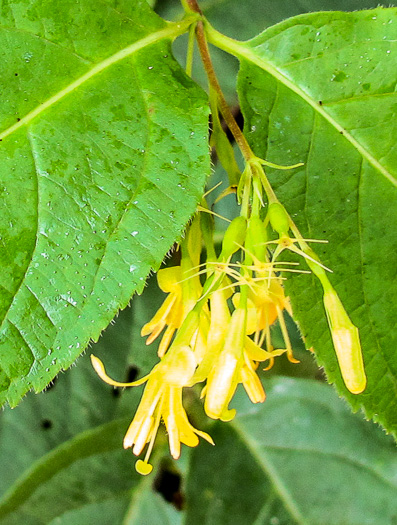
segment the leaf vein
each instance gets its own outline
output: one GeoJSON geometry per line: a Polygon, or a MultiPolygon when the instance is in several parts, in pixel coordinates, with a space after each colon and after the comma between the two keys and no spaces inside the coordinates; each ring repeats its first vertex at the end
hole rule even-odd
{"type": "MultiPolygon", "coordinates": [[[[94,275],[92,283],[92,292],[94,291],[98,275],[102,264],[106,256],[109,244],[111,241],[113,235],[123,227],[124,227],[123,222],[126,217],[128,217],[133,201],[139,193],[139,186],[144,178],[144,174],[147,168],[149,154],[145,154],[143,164],[137,182],[137,186],[130,198],[128,203],[126,203],[124,210],[114,226],[107,243],[101,256],[94,275]]],[[[145,152],[150,141],[151,131],[151,124],[150,113],[147,102],[144,96],[142,87],[139,81],[137,73],[135,69],[135,78],[137,85],[136,93],[140,94],[146,113],[146,124],[147,128],[146,143],[144,149],[145,152]]]]}
{"type": "Polygon", "coordinates": [[[208,40],[221,49],[232,54],[240,59],[244,59],[260,68],[268,73],[288,88],[309,105],[341,134],[345,137],[360,154],[380,173],[395,186],[397,186],[397,180],[374,156],[370,151],[366,148],[348,131],[329,114],[324,106],[320,106],[317,101],[313,99],[311,95],[290,79],[285,71],[277,65],[255,53],[255,49],[249,44],[237,41],[220,34],[212,28],[208,28],[208,40]]]}
{"type": "Polygon", "coordinates": [[[15,124],[0,132],[0,140],[2,140],[24,126],[28,124],[46,110],[77,89],[86,82],[116,63],[144,48],[161,40],[174,37],[185,32],[191,23],[192,19],[186,19],[182,22],[173,24],[169,24],[166,28],[153,33],[137,41],[100,62],[80,77],[52,96],[22,118],[15,124]]]}
{"type": "Polygon", "coordinates": [[[35,350],[36,350],[26,338],[19,327],[12,321],[9,319],[7,319],[8,323],[16,330],[21,338],[32,355],[33,359],[33,363],[31,368],[33,367],[37,359],[36,355],[35,354],[35,350]]]}
{"type": "Polygon", "coordinates": [[[44,43],[52,45],[68,52],[84,62],[84,63],[88,65],[93,64],[93,62],[81,56],[74,51],[76,50],[72,50],[56,42],[52,41],[45,37],[34,33],[26,29],[22,29],[17,27],[10,27],[0,24],[0,29],[11,32],[16,33],[20,33],[28,35],[36,39],[44,42],[44,43]]]}
{"type": "Polygon", "coordinates": [[[397,488],[397,484],[393,482],[393,480],[385,477],[369,464],[364,463],[355,458],[352,458],[333,451],[328,451],[311,448],[307,448],[294,446],[284,446],[277,444],[269,444],[262,445],[268,450],[285,450],[303,454],[307,453],[309,454],[325,456],[341,460],[370,473],[385,484],[395,489],[397,488]]]}
{"type": "Polygon", "coordinates": [[[309,525],[299,509],[297,504],[289,490],[279,475],[275,467],[266,453],[259,454],[256,448],[253,440],[237,421],[235,418],[231,424],[237,433],[241,438],[266,475],[270,478],[275,489],[280,499],[284,504],[292,518],[300,525],[309,525]]]}
{"type": "Polygon", "coordinates": [[[38,199],[37,201],[36,228],[36,234],[35,243],[32,249],[29,259],[26,264],[26,269],[18,284],[13,297],[0,323],[0,334],[3,328],[3,325],[7,318],[18,294],[24,282],[31,264],[33,257],[37,247],[38,238],[39,220],[39,182],[38,169],[35,155],[32,144],[30,135],[28,133],[27,135],[30,146],[30,150],[32,155],[32,159],[35,167],[36,181],[36,187],[38,199]]]}

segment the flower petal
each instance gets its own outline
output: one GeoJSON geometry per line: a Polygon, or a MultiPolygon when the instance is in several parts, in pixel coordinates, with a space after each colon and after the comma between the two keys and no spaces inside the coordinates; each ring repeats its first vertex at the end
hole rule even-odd
{"type": "Polygon", "coordinates": [[[254,341],[247,336],[245,339],[244,349],[249,359],[262,362],[267,360],[278,356],[282,354],[287,351],[285,349],[277,350],[270,352],[263,349],[258,345],[254,341]]]}
{"type": "Polygon", "coordinates": [[[182,272],[180,266],[174,266],[170,267],[161,269],[157,272],[157,281],[159,286],[163,292],[170,293],[175,293],[180,290],[180,282],[182,278],[182,272]]]}
{"type": "Polygon", "coordinates": [[[235,391],[238,382],[236,379],[238,372],[239,360],[227,351],[223,351],[210,374],[207,381],[207,387],[205,399],[205,411],[208,416],[214,419],[219,419],[226,409],[235,391]]]}
{"type": "Polygon", "coordinates": [[[162,413],[163,419],[168,433],[169,445],[171,454],[174,459],[178,459],[180,455],[180,446],[179,427],[179,423],[175,409],[175,403],[177,394],[176,391],[181,392],[181,388],[177,387],[168,387],[165,395],[167,396],[164,401],[162,413]]]}
{"type": "Polygon", "coordinates": [[[260,380],[256,373],[248,366],[245,363],[241,370],[241,379],[244,387],[252,403],[261,403],[265,401],[266,395],[260,380]]]}
{"type": "Polygon", "coordinates": [[[181,387],[187,385],[192,377],[197,366],[197,362],[193,352],[188,345],[177,346],[173,345],[158,365],[158,372],[162,382],[171,386],[177,386],[181,387]]]}
{"type": "Polygon", "coordinates": [[[159,309],[151,320],[142,327],[141,332],[141,336],[145,336],[151,333],[150,342],[146,342],[149,344],[160,334],[164,327],[167,323],[167,318],[177,298],[176,296],[171,294],[164,301],[159,309]]]}
{"type": "Polygon", "coordinates": [[[151,374],[149,374],[136,381],[128,383],[124,383],[115,381],[110,378],[107,374],[105,370],[104,366],[101,360],[92,354],[91,353],[90,359],[91,357],[91,362],[94,369],[100,378],[109,385],[121,387],[138,386],[146,382],[151,374]]]}
{"type": "Polygon", "coordinates": [[[130,448],[133,444],[133,453],[136,455],[140,455],[146,444],[150,439],[153,428],[154,421],[153,417],[149,416],[144,419],[141,424],[134,426],[134,421],[130,426],[125,436],[123,444],[124,448],[130,448]]]}

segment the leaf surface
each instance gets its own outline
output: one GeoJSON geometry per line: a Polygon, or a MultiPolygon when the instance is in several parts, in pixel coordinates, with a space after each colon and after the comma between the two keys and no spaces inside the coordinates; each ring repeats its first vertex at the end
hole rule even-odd
{"type": "Polygon", "coordinates": [[[397,361],[395,356],[397,329],[395,312],[397,253],[397,180],[396,125],[397,9],[378,9],[353,13],[319,13],[292,18],[270,29],[247,43],[228,42],[228,46],[241,60],[239,90],[247,134],[256,154],[272,162],[285,165],[303,162],[302,168],[284,172],[269,170],[271,180],[278,196],[285,205],[307,239],[328,239],[328,245],[312,245],[323,261],[333,272],[330,278],[353,321],[360,328],[368,385],[363,395],[354,396],[347,391],[340,376],[322,304],[320,287],[313,277],[301,276],[289,279],[288,291],[292,298],[294,314],[299,323],[308,348],[313,347],[330,380],[355,408],[363,407],[367,416],[373,418],[394,434],[397,429],[397,361]]]}
{"type": "MultiPolygon", "coordinates": [[[[377,7],[379,3],[377,0],[329,0],[284,0],[280,3],[273,0],[230,0],[204,0],[199,2],[203,13],[218,31],[238,40],[245,40],[254,37],[265,29],[289,17],[305,13],[327,10],[332,11],[352,11],[360,9],[368,9],[377,7]]],[[[237,105],[238,101],[236,95],[236,78],[238,71],[238,62],[231,56],[213,47],[211,54],[223,90],[230,104],[237,105]]],[[[161,16],[168,20],[179,20],[184,14],[179,0],[162,0],[157,3],[156,10],[161,16]]],[[[186,38],[182,37],[176,41],[174,46],[175,54],[180,63],[184,64],[186,53],[186,38]]],[[[197,57],[194,64],[193,77],[203,87],[207,87],[207,80],[197,57]]],[[[396,5],[396,2],[387,2],[388,6],[396,5]]]]}
{"type": "Polygon", "coordinates": [[[297,524],[306,525],[380,525],[393,523],[397,510],[397,464],[393,440],[382,433],[376,426],[364,421],[361,416],[354,415],[329,387],[314,381],[299,379],[276,378],[267,381],[267,401],[262,405],[252,405],[245,393],[236,397],[232,405],[237,409],[237,416],[230,424],[218,423],[209,430],[217,446],[213,447],[204,444],[193,451],[187,488],[188,503],[186,521],[190,525],[220,525],[226,523],[230,525],[266,525],[270,524],[285,525],[297,524]]]}
{"type": "Polygon", "coordinates": [[[42,390],[60,370],[69,367],[91,339],[96,340],[120,308],[125,308],[135,290],[140,293],[150,269],[156,269],[194,211],[210,168],[207,141],[208,108],[204,94],[185,75],[171,55],[170,40],[187,29],[187,24],[167,25],[151,11],[146,1],[124,1],[102,0],[93,6],[92,2],[37,1],[9,2],[2,9],[0,20],[1,65],[0,170],[0,191],[2,210],[0,218],[0,402],[8,401],[13,407],[28,389],[42,390]]]}
{"type": "MultiPolygon", "coordinates": [[[[269,372],[261,373],[268,397],[264,405],[252,405],[244,393],[232,400],[238,414],[233,422],[216,424],[206,429],[215,439],[215,448],[202,440],[196,450],[182,446],[182,457],[170,467],[167,438],[161,430],[155,445],[153,474],[146,478],[137,477],[134,467],[135,458],[130,450],[122,451],[122,439],[142,393],[142,387],[115,390],[102,382],[92,369],[88,356],[79,359],[79,365],[58,377],[52,388],[38,395],[31,393],[12,411],[8,406],[0,414],[0,462],[2,469],[0,480],[0,523],[6,525],[35,524],[140,525],[215,524],[274,525],[300,523],[331,525],[338,523],[346,525],[382,525],[391,523],[396,511],[396,491],[397,469],[395,450],[392,440],[373,424],[350,412],[329,386],[314,381],[268,377],[269,372]],[[173,495],[169,484],[159,482],[164,471],[182,477],[178,493],[185,510],[179,511],[165,501],[161,494],[173,495]]],[[[139,334],[141,326],[162,298],[151,278],[147,291],[118,316],[115,325],[110,325],[92,351],[103,360],[110,375],[116,379],[125,380],[136,370],[139,377],[146,374],[157,360],[155,348],[148,348],[139,334]]],[[[201,407],[186,396],[187,408],[192,423],[203,429],[201,407]]]]}
{"type": "MultiPolygon", "coordinates": [[[[39,395],[29,394],[14,411],[7,407],[0,415],[0,462],[2,469],[0,480],[0,523],[7,525],[26,523],[30,525],[51,524],[71,525],[78,523],[88,524],[161,525],[177,524],[176,517],[179,513],[152,488],[153,476],[144,478],[135,472],[134,463],[136,459],[130,450],[123,450],[122,441],[142,392],[142,388],[116,390],[102,382],[93,371],[88,354],[79,360],[79,365],[58,377],[51,388],[39,395]],[[150,504],[151,513],[146,513],[150,504]]],[[[137,371],[144,376],[158,359],[154,351],[149,352],[138,333],[145,315],[159,299],[157,290],[149,286],[146,293],[120,314],[115,325],[109,327],[92,351],[104,360],[111,374],[125,380],[131,372],[137,371]],[[110,355],[114,359],[109,363],[110,355]]],[[[153,457],[156,470],[164,442],[160,439],[157,445],[157,459],[153,457]]]]}

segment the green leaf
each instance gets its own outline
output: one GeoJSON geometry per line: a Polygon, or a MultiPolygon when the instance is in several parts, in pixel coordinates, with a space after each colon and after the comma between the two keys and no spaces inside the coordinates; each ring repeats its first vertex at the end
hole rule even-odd
{"type": "Polygon", "coordinates": [[[238,0],[204,0],[200,4],[205,15],[217,30],[233,38],[244,40],[254,37],[265,29],[287,18],[301,14],[316,11],[353,11],[358,9],[373,8],[378,5],[377,0],[351,0],[347,3],[343,0],[286,0],[275,4],[272,0],[247,0],[243,3],[238,0]]]}
{"type": "Polygon", "coordinates": [[[237,417],[230,423],[217,423],[209,430],[216,444],[215,448],[205,444],[193,451],[187,486],[187,511],[186,522],[190,525],[241,525],[292,525],[338,525],[381,525],[393,523],[397,514],[397,461],[393,440],[385,435],[374,425],[364,421],[360,416],[354,415],[328,386],[314,381],[298,379],[277,378],[267,381],[267,401],[262,405],[252,405],[245,393],[236,397],[232,404],[237,410],[237,417]]]}
{"type": "MultiPolygon", "coordinates": [[[[265,29],[289,17],[309,12],[330,10],[334,11],[351,11],[368,8],[374,8],[378,6],[378,0],[321,0],[284,0],[280,3],[272,0],[203,0],[198,3],[204,14],[217,30],[235,39],[242,40],[252,38],[265,29]]],[[[237,105],[238,101],[236,95],[236,78],[238,70],[238,63],[233,57],[213,47],[211,54],[223,90],[230,104],[237,105]]],[[[156,7],[156,11],[163,17],[169,20],[179,20],[183,15],[180,0],[161,0],[156,7]]],[[[181,63],[185,64],[186,50],[186,41],[183,37],[176,41],[174,47],[175,55],[181,63]]],[[[202,86],[207,87],[207,80],[197,54],[193,77],[202,86]]],[[[396,2],[387,2],[389,6],[396,5],[396,2]]]]}
{"type": "Polygon", "coordinates": [[[128,420],[122,418],[76,436],[46,455],[40,460],[32,465],[22,477],[18,479],[0,503],[0,519],[7,523],[20,523],[21,515],[28,514],[30,523],[42,523],[41,518],[46,523],[59,514],[78,504],[88,503],[93,497],[99,501],[105,498],[109,498],[116,491],[123,495],[133,484],[138,485],[142,480],[136,473],[130,485],[124,481],[117,471],[124,467],[133,472],[132,459],[121,453],[121,443],[123,430],[128,424],[128,420]],[[78,494],[85,485],[91,489],[85,489],[84,494],[78,494]],[[68,490],[60,490],[63,484],[70,486],[68,490]],[[110,464],[114,469],[111,476],[110,464]],[[104,453],[108,453],[106,458],[102,457],[104,453]],[[56,500],[56,504],[49,503],[56,500]]]}
{"type": "Polygon", "coordinates": [[[0,220],[0,276],[0,402],[8,401],[13,407],[28,389],[42,390],[60,370],[68,367],[92,339],[96,340],[119,309],[126,306],[134,292],[143,290],[145,279],[151,269],[156,269],[194,211],[210,168],[207,139],[208,108],[205,96],[183,72],[171,56],[171,40],[187,29],[189,22],[167,25],[151,11],[146,1],[102,0],[94,4],[86,0],[77,2],[39,1],[9,2],[3,6],[0,18],[1,63],[0,190],[2,209],[0,220]]]}
{"type": "MultiPolygon", "coordinates": [[[[169,504],[152,488],[154,476],[144,478],[136,473],[134,467],[135,457],[130,450],[123,450],[122,441],[142,392],[142,388],[116,390],[102,382],[95,373],[87,355],[79,360],[79,365],[56,379],[53,387],[39,395],[29,394],[16,409],[6,408],[0,415],[0,462],[2,469],[0,480],[0,523],[7,525],[26,523],[30,525],[53,524],[72,525],[79,523],[87,524],[162,525],[177,524],[181,513],[169,504]],[[152,510],[147,513],[148,505],[152,510]]],[[[148,351],[143,339],[138,340],[140,327],[149,310],[161,299],[157,289],[150,284],[144,295],[134,302],[132,307],[122,312],[114,325],[109,327],[92,351],[104,360],[110,372],[116,377],[126,379],[132,364],[140,375],[145,375],[158,359],[154,350],[148,351]],[[109,363],[110,355],[115,361],[109,363]]],[[[160,438],[153,463],[158,464],[165,440],[160,438]]],[[[157,465],[156,474],[161,470],[157,465]]]]}
{"type": "Polygon", "coordinates": [[[360,328],[368,385],[363,395],[354,396],[347,391],[341,379],[323,309],[320,287],[313,277],[301,276],[291,279],[287,290],[291,296],[294,314],[299,323],[308,347],[314,347],[319,363],[324,366],[329,379],[356,409],[360,408],[394,434],[397,429],[397,361],[395,355],[397,336],[394,305],[397,294],[397,238],[395,232],[397,221],[397,166],[395,117],[397,105],[395,89],[397,61],[397,9],[380,9],[351,13],[320,13],[288,19],[245,44],[211,36],[213,42],[238,55],[241,60],[239,90],[248,138],[258,156],[279,164],[288,165],[304,161],[303,168],[287,171],[269,170],[270,179],[279,197],[306,237],[329,240],[328,245],[312,245],[323,261],[333,272],[330,278],[353,321],[360,328]]]}
{"type": "MultiPolygon", "coordinates": [[[[166,503],[162,497],[151,490],[146,490],[145,494],[142,494],[138,502],[132,501],[129,514],[124,521],[123,525],[181,525],[183,514],[170,505],[166,503]]],[[[150,488],[150,478],[146,488],[150,488]]]]}
{"type": "MultiPolygon", "coordinates": [[[[390,523],[396,511],[396,493],[397,465],[393,442],[374,425],[351,413],[330,387],[313,381],[281,378],[265,379],[268,400],[262,405],[252,405],[244,392],[232,401],[238,412],[235,420],[230,423],[216,423],[208,430],[215,440],[215,448],[203,441],[194,451],[189,466],[190,448],[183,446],[181,459],[168,468],[169,454],[164,433],[160,432],[155,446],[153,474],[145,478],[137,477],[133,464],[136,458],[130,450],[122,451],[122,439],[142,393],[142,387],[116,390],[102,382],[96,375],[86,354],[79,359],[79,364],[57,378],[53,387],[38,395],[31,393],[13,410],[8,407],[0,413],[0,517],[1,525],[40,524],[61,525],[177,525],[181,522],[187,525],[203,524],[290,525],[295,522],[293,517],[302,513],[307,524],[382,525],[390,523]],[[177,494],[182,501],[187,490],[185,511],[178,511],[162,498],[168,488],[165,476],[162,490],[159,481],[163,472],[179,474],[182,482],[177,494]]],[[[126,381],[132,366],[139,368],[138,377],[146,374],[158,359],[155,348],[147,347],[139,334],[141,327],[164,297],[151,279],[144,295],[133,300],[132,307],[121,312],[114,325],[109,327],[91,351],[103,360],[111,376],[126,381]]],[[[189,417],[193,423],[203,412],[187,395],[189,417]]]]}

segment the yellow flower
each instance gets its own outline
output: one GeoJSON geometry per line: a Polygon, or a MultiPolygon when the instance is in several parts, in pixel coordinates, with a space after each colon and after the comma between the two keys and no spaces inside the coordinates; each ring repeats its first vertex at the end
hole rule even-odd
{"type": "Polygon", "coordinates": [[[192,384],[204,381],[208,376],[219,353],[223,346],[231,316],[227,302],[229,295],[229,290],[217,290],[211,293],[209,300],[211,307],[209,325],[207,328],[204,341],[198,338],[196,344],[192,347],[198,360],[199,365],[192,379],[192,384]]]}
{"type": "Polygon", "coordinates": [[[141,336],[149,335],[146,342],[147,345],[151,344],[160,334],[167,325],[158,349],[159,358],[164,356],[170,344],[175,331],[180,328],[187,315],[194,307],[202,292],[202,287],[200,281],[200,274],[197,269],[199,264],[194,265],[200,253],[201,247],[200,243],[196,246],[191,246],[193,242],[191,229],[193,228],[193,234],[197,229],[197,221],[194,221],[190,229],[186,239],[182,244],[181,249],[181,265],[159,270],[157,274],[158,285],[162,291],[169,294],[153,318],[142,327],[141,336]]]}
{"type": "Polygon", "coordinates": [[[247,336],[247,328],[248,308],[236,308],[231,317],[230,323],[224,325],[224,342],[218,354],[214,356],[207,380],[207,384],[202,393],[205,398],[205,411],[209,417],[226,421],[233,419],[236,410],[229,410],[228,406],[234,394],[238,384],[242,383],[248,395],[253,403],[263,402],[266,396],[259,378],[256,373],[257,362],[267,360],[284,352],[284,350],[277,350],[273,352],[268,352],[262,349],[247,336]]]}
{"type": "Polygon", "coordinates": [[[346,386],[351,393],[356,394],[360,394],[365,390],[367,381],[364,367],[358,328],[353,324],[347,314],[337,294],[329,284],[326,288],[323,299],[334,345],[342,376],[346,386]]]}
{"type": "Polygon", "coordinates": [[[172,456],[176,459],[180,456],[180,442],[192,447],[200,443],[197,434],[213,444],[211,437],[207,434],[194,428],[189,421],[182,403],[182,388],[188,384],[196,369],[196,360],[192,351],[188,346],[173,346],[161,361],[153,369],[148,375],[133,383],[122,383],[114,381],[107,375],[101,361],[92,354],[91,359],[94,368],[102,380],[114,386],[136,386],[147,382],[146,387],[136,414],[125,435],[123,444],[125,448],[133,447],[133,454],[140,455],[148,442],[149,444],[144,461],[138,460],[135,466],[138,472],[144,475],[151,473],[152,467],[148,462],[154,443],[161,419],[163,419],[168,433],[170,450],[172,456]]]}
{"type": "Polygon", "coordinates": [[[252,288],[249,289],[248,296],[255,305],[257,313],[257,322],[258,320],[257,330],[262,330],[271,325],[277,320],[279,311],[284,309],[290,313],[291,309],[289,303],[288,298],[285,297],[284,290],[279,280],[273,272],[271,273],[270,280],[268,275],[261,276],[259,280],[254,283],[252,288]]]}
{"type": "MultiPolygon", "coordinates": [[[[255,328],[256,335],[255,340],[261,346],[266,338],[266,347],[269,353],[273,351],[270,334],[270,326],[278,319],[286,347],[287,356],[289,361],[293,363],[300,362],[294,358],[290,341],[283,313],[284,309],[292,316],[291,306],[288,297],[285,296],[283,287],[279,278],[271,271],[267,271],[267,275],[256,270],[257,279],[249,289],[248,293],[248,297],[255,306],[257,317],[257,324],[255,328]],[[262,337],[259,337],[259,331],[262,331],[262,337]]],[[[274,359],[271,357],[269,368],[272,366],[274,359]]],[[[255,330],[253,330],[247,333],[251,333],[255,330]]]]}
{"type": "Polygon", "coordinates": [[[229,410],[228,406],[241,379],[240,374],[244,361],[243,353],[246,323],[246,311],[243,309],[236,309],[233,314],[229,325],[225,327],[226,335],[223,347],[219,354],[215,359],[212,367],[207,379],[207,383],[203,392],[205,395],[205,411],[209,417],[226,421],[232,420],[235,414],[235,410],[229,410]]]}
{"type": "Polygon", "coordinates": [[[167,328],[159,345],[158,354],[161,358],[165,353],[175,331],[182,323],[184,315],[184,307],[182,299],[182,271],[180,265],[159,270],[157,274],[158,285],[162,291],[169,294],[153,318],[142,327],[141,336],[149,335],[146,342],[147,345],[151,344],[160,334],[167,325],[167,328]]]}

